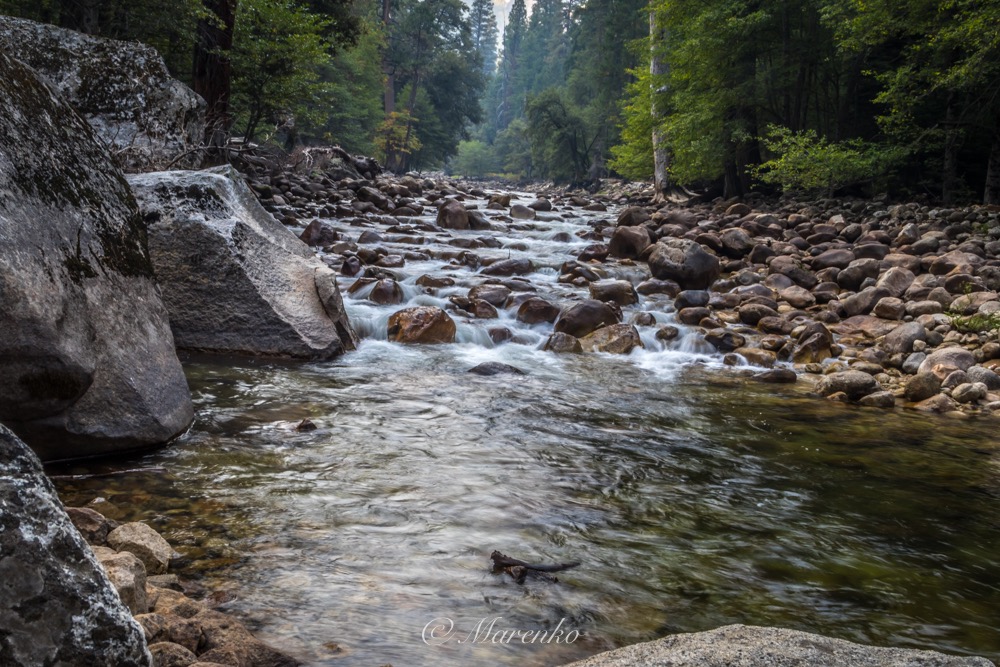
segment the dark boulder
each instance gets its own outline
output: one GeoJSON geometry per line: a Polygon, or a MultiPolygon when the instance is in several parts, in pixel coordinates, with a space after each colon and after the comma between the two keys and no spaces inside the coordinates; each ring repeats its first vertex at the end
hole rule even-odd
{"type": "Polygon", "coordinates": [[[580,338],[604,326],[619,323],[621,319],[620,313],[606,303],[592,299],[588,299],[575,304],[563,310],[555,324],[554,328],[556,332],[565,333],[580,338]]]}
{"type": "Polygon", "coordinates": [[[0,662],[5,665],[92,665],[96,667],[148,667],[151,662],[143,632],[121,600],[88,546],[70,520],[35,454],[10,431],[0,426],[0,560],[0,662]]]}
{"type": "Polygon", "coordinates": [[[656,243],[649,259],[649,266],[654,279],[675,281],[683,289],[706,289],[721,275],[721,266],[717,257],[706,252],[701,245],[687,239],[670,239],[656,243]]]}
{"type": "Polygon", "coordinates": [[[46,460],[84,457],[162,444],[186,429],[194,416],[188,386],[174,349],[167,313],[155,282],[144,230],[134,198],[106,149],[97,142],[90,127],[29,69],[0,51],[0,258],[0,419],[14,430],[46,460]]]}

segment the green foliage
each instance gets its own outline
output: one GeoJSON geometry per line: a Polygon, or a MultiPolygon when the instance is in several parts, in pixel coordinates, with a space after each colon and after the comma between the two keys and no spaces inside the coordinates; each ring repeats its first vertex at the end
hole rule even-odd
{"type": "Polygon", "coordinates": [[[980,333],[992,331],[1000,329],[1000,313],[992,313],[984,314],[978,313],[970,316],[951,316],[951,324],[957,330],[963,333],[980,333]]]}
{"type": "Polygon", "coordinates": [[[551,88],[530,99],[526,108],[527,135],[531,143],[532,164],[548,177],[558,181],[569,182],[583,179],[587,171],[589,147],[587,127],[578,113],[567,101],[561,91],[551,88]]]}
{"type": "Polygon", "coordinates": [[[270,134],[291,121],[313,127],[322,122],[321,105],[328,91],[320,79],[320,69],[330,64],[329,45],[323,35],[328,26],[328,21],[287,0],[239,0],[232,51],[233,87],[233,105],[237,111],[237,125],[249,142],[266,125],[270,134]]]}
{"type": "Polygon", "coordinates": [[[870,183],[885,175],[890,167],[902,157],[899,149],[882,147],[855,139],[832,143],[811,130],[805,130],[797,133],[781,126],[770,126],[763,140],[764,148],[775,156],[755,169],[755,173],[762,181],[779,185],[785,190],[831,195],[838,189],[855,184],[870,183]]]}
{"type": "Polygon", "coordinates": [[[385,117],[382,105],[382,87],[383,75],[380,63],[380,53],[384,43],[382,34],[373,26],[369,26],[360,34],[354,48],[340,49],[320,71],[321,79],[325,84],[322,111],[324,118],[312,131],[303,133],[303,138],[315,137],[325,142],[338,144],[352,153],[371,155],[375,152],[374,135],[385,117]]]}
{"type": "Polygon", "coordinates": [[[483,73],[487,76],[491,76],[496,68],[498,41],[498,30],[492,2],[488,0],[472,0],[469,20],[472,32],[472,39],[474,47],[481,57],[483,66],[483,73]]]}
{"type": "MultiPolygon", "coordinates": [[[[613,158],[608,165],[624,177],[635,180],[651,180],[654,174],[652,134],[654,126],[652,111],[652,76],[647,62],[644,66],[631,71],[636,79],[628,85],[622,107],[621,142],[611,147],[613,158]]],[[[643,40],[644,50],[648,50],[647,42],[643,40]]]]}
{"type": "Polygon", "coordinates": [[[492,147],[481,141],[461,141],[458,146],[457,153],[451,164],[451,173],[469,177],[484,177],[497,171],[497,159],[492,147]]]}
{"type": "Polygon", "coordinates": [[[422,148],[416,133],[412,132],[412,127],[417,123],[417,119],[413,117],[406,111],[389,113],[377,129],[374,142],[379,152],[378,158],[385,161],[389,155],[409,155],[422,148]]]}

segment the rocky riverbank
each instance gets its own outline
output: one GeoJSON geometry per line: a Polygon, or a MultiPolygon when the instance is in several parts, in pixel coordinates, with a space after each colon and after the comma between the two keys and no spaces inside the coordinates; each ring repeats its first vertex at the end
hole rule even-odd
{"type": "Polygon", "coordinates": [[[73,523],[91,547],[97,560],[120,597],[142,629],[152,658],[152,667],[293,667],[300,664],[297,660],[257,640],[241,622],[185,594],[191,587],[170,570],[181,557],[159,533],[140,521],[121,524],[88,507],[66,509],[73,523]]]}
{"type": "MultiPolygon", "coordinates": [[[[392,339],[440,342],[454,336],[444,317],[483,324],[505,309],[521,323],[552,325],[544,347],[554,352],[596,351],[626,354],[643,345],[643,326],[662,344],[712,351],[723,361],[764,382],[796,382],[826,398],[882,408],[903,407],[946,414],[991,413],[1000,409],[1000,341],[1000,211],[978,206],[957,209],[879,201],[829,199],[807,202],[758,198],[691,205],[651,205],[645,192],[602,194],[542,190],[532,199],[475,184],[377,173],[340,151],[307,150],[291,169],[249,174],[251,185],[265,207],[319,251],[324,261],[352,279],[347,291],[377,305],[401,303],[407,261],[439,260],[440,272],[421,275],[417,282],[427,294],[447,294],[449,313],[403,311],[393,319],[392,339]],[[575,236],[555,239],[566,244],[564,262],[546,268],[531,257],[504,258],[504,251],[524,249],[512,236],[552,221],[580,220],[575,236]],[[558,271],[557,287],[548,290],[529,274],[548,268],[558,271]],[[466,284],[469,291],[458,295],[453,287],[466,284]],[[421,321],[408,329],[404,322],[413,317],[421,321]]],[[[501,327],[487,327],[495,343],[520,342],[501,327]]]]}

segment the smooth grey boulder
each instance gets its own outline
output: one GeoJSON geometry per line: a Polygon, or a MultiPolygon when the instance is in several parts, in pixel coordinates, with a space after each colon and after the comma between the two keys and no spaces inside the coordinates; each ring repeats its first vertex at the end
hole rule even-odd
{"type": "Polygon", "coordinates": [[[936,652],[907,649],[873,647],[799,631],[777,628],[730,625],[706,632],[672,635],[659,640],[638,644],[607,652],[571,664],[565,667],[994,667],[993,663],[984,658],[951,656],[936,652]]]}
{"type": "Polygon", "coordinates": [[[0,532],[0,665],[27,665],[115,667],[147,666],[151,663],[143,632],[121,600],[91,551],[66,514],[36,455],[8,429],[0,425],[0,532]]]}
{"type": "Polygon", "coordinates": [[[229,166],[200,171],[171,171],[128,176],[147,225],[150,253],[178,348],[215,353],[234,353],[312,359],[329,359],[355,347],[358,339],[350,326],[334,272],[316,257],[312,250],[262,208],[240,175],[229,166]]]}
{"type": "Polygon", "coordinates": [[[201,153],[189,150],[202,144],[205,128],[206,102],[185,85],[171,77],[160,55],[152,47],[136,42],[126,42],[97,37],[19,18],[0,16],[0,50],[28,65],[44,76],[79,114],[92,126],[100,140],[113,150],[120,164],[130,171],[165,168],[175,160],[178,167],[193,167],[199,165],[201,153]]]}
{"type": "Polygon", "coordinates": [[[80,458],[163,444],[186,429],[194,417],[189,390],[176,354],[165,308],[153,277],[144,228],[128,185],[88,126],[35,72],[0,51],[0,379],[0,418],[45,460],[80,458]]]}

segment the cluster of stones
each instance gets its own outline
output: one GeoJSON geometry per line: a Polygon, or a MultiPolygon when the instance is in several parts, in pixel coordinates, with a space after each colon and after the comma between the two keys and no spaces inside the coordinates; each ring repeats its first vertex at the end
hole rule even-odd
{"type": "Polygon", "coordinates": [[[143,630],[155,667],[290,667],[299,664],[296,660],[268,646],[254,637],[243,625],[231,617],[186,596],[178,576],[168,571],[180,556],[158,532],[142,522],[120,524],[89,507],[66,509],[73,523],[91,546],[98,561],[121,598],[143,630]]]}
{"type": "MultiPolygon", "coordinates": [[[[797,371],[819,377],[815,390],[830,398],[889,408],[900,402],[929,412],[1000,409],[1000,377],[994,372],[1000,361],[997,328],[1000,324],[1000,222],[997,211],[982,207],[953,210],[911,204],[887,206],[869,202],[826,201],[809,205],[789,201],[770,208],[726,201],[698,207],[628,208],[622,212],[615,227],[603,230],[610,255],[648,262],[653,280],[665,281],[659,287],[674,295],[678,322],[702,328],[706,339],[735,364],[739,356],[758,367],[787,362],[797,371]]],[[[792,378],[769,373],[761,379],[792,378]]]]}
{"type": "MultiPolygon", "coordinates": [[[[516,309],[519,321],[554,323],[546,348],[555,352],[605,351],[627,353],[642,343],[633,324],[654,324],[653,316],[639,312],[631,323],[622,323],[621,307],[637,303],[639,294],[672,298],[678,323],[695,328],[732,365],[748,364],[764,371],[754,374],[761,381],[792,382],[805,376],[822,396],[879,407],[906,405],[933,412],[992,411],[1000,407],[1000,342],[996,341],[1000,317],[1000,222],[997,211],[984,207],[957,209],[867,201],[770,202],[753,199],[684,206],[633,205],[577,234],[595,242],[561,267],[559,281],[589,290],[591,299],[564,307],[545,301],[520,277],[535,269],[529,260],[488,260],[475,255],[475,248],[499,246],[491,236],[451,238],[455,251],[444,259],[479,270],[487,281],[451,301],[460,317],[494,318],[498,308],[516,309]],[[606,278],[612,265],[647,264],[650,278],[637,284],[606,278]]],[[[553,191],[523,206],[509,195],[488,193],[476,185],[408,176],[361,179],[318,171],[280,173],[251,182],[265,207],[287,224],[306,224],[303,241],[323,248],[344,275],[358,276],[351,292],[373,285],[369,299],[384,305],[404,300],[391,269],[410,259],[428,259],[420,234],[450,230],[488,230],[502,223],[509,230],[554,210],[602,211],[625,200],[553,191]],[[322,217],[350,218],[365,229],[354,242],[318,220],[322,217]],[[412,251],[394,255],[378,245],[382,241],[413,245],[412,251]],[[490,202],[485,213],[466,201],[475,197],[490,202]],[[427,210],[436,214],[436,224],[415,218],[427,210]]],[[[426,307],[398,312],[390,322],[390,339],[405,342],[449,342],[455,328],[446,312],[426,307]]],[[[446,277],[422,276],[418,283],[429,290],[452,285],[446,277]]],[[[677,326],[663,325],[656,336],[666,341],[678,335],[677,326]]],[[[510,332],[500,328],[489,330],[495,341],[509,340],[510,332]]]]}

